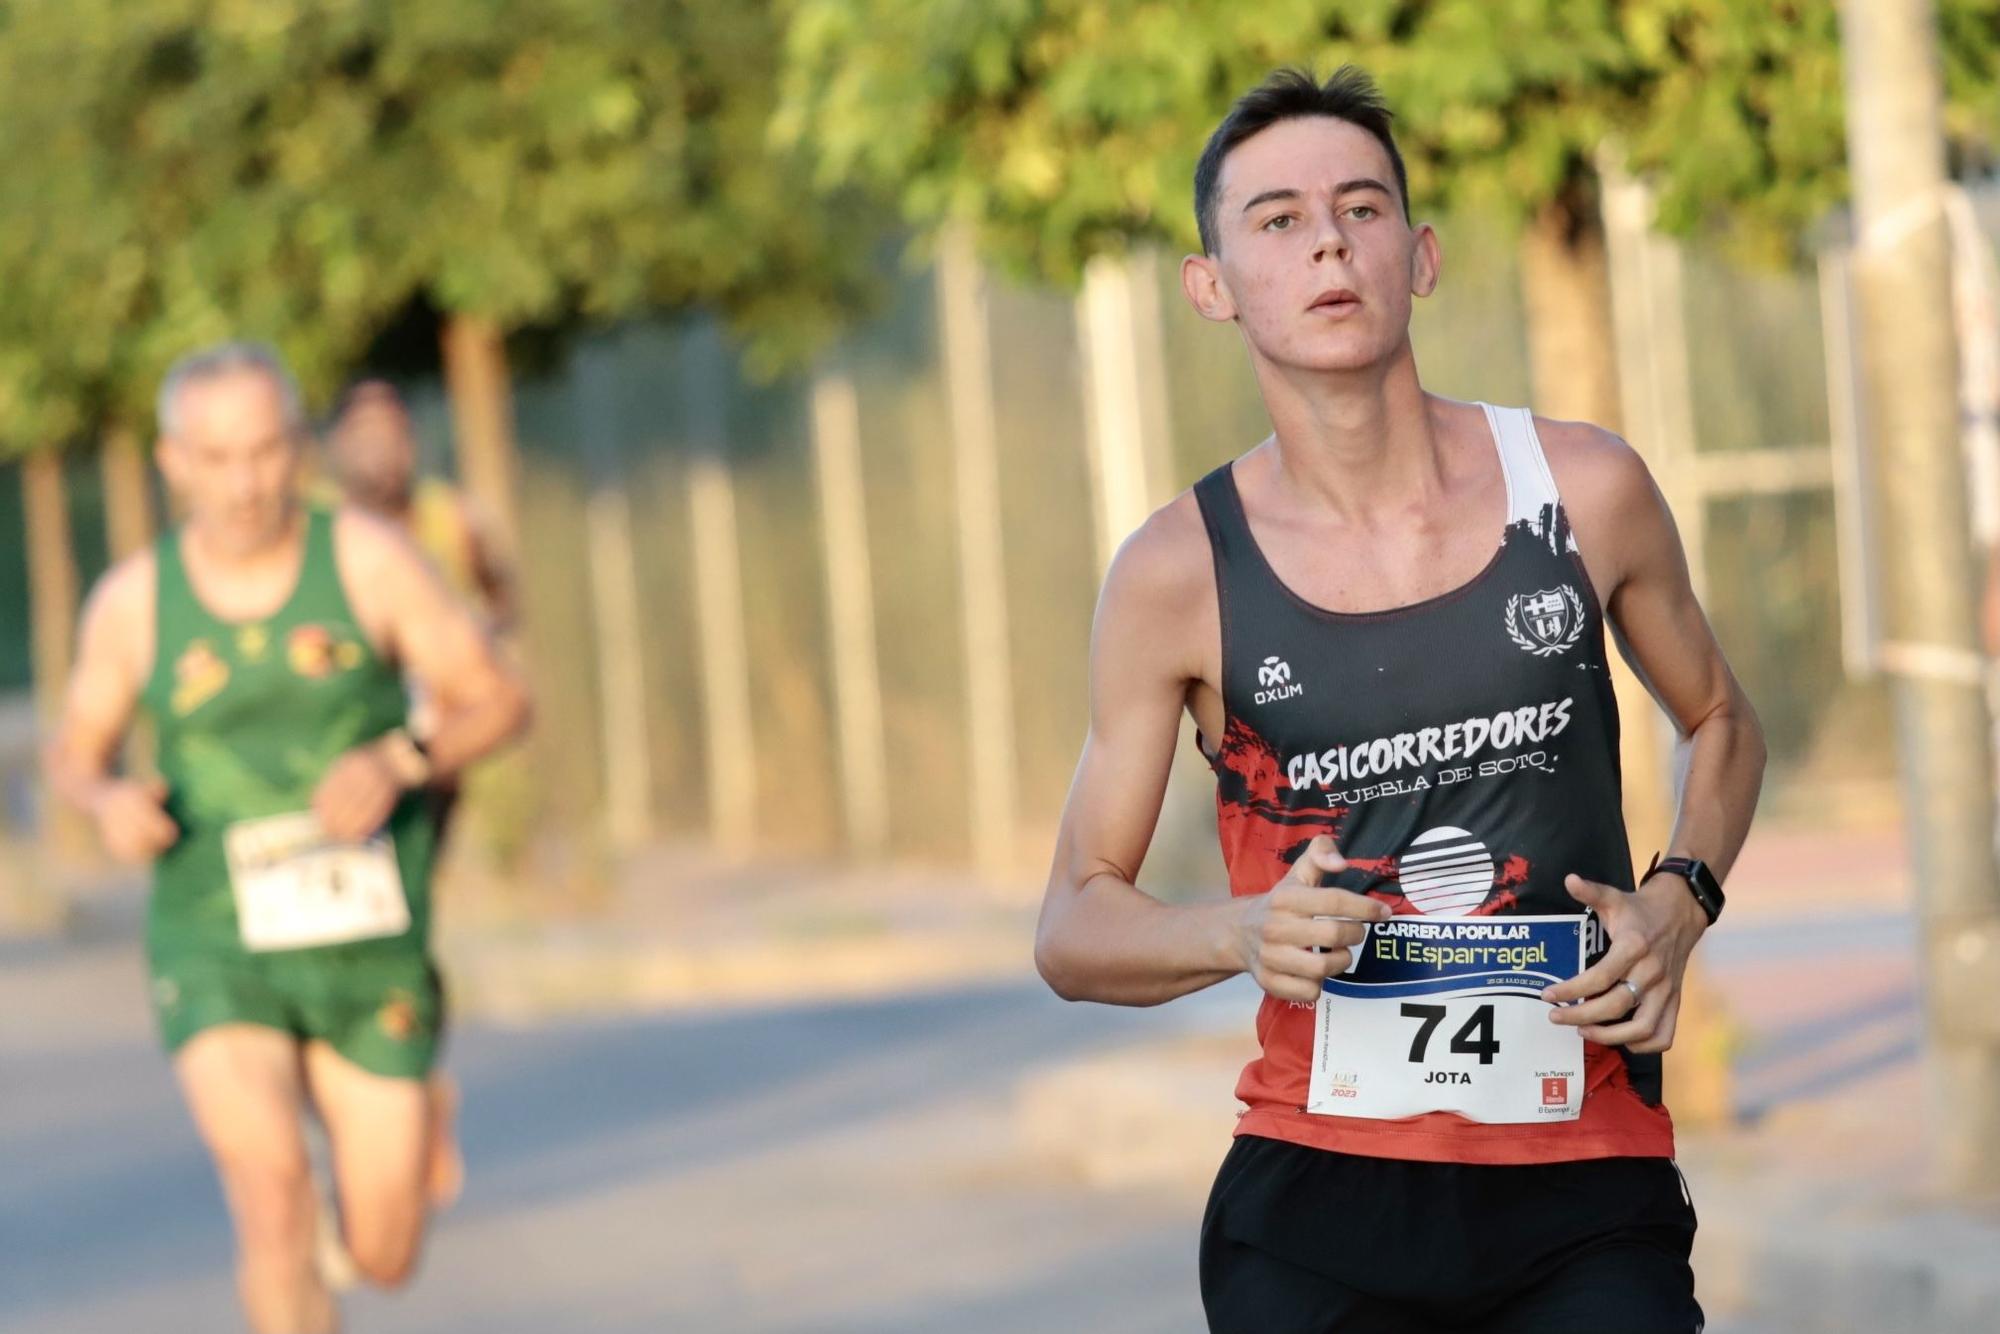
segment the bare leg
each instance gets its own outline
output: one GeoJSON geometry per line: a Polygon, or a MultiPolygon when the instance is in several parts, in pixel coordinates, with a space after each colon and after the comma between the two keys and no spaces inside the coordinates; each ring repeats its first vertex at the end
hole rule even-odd
{"type": "Polygon", "coordinates": [[[238,1249],[238,1289],[247,1318],[255,1334],[331,1334],[337,1327],[337,1311],[313,1264],[316,1208],[303,1129],[304,1086],[298,1045],[290,1035],[254,1024],[227,1024],[201,1031],[180,1049],[173,1064],[197,1126],[215,1162],[234,1223],[238,1249]]]}
{"type": "Polygon", "coordinates": [[[459,1091],[456,1081],[442,1070],[433,1073],[428,1085],[431,1115],[431,1130],[427,1166],[426,1189],[427,1202],[432,1212],[441,1212],[455,1204],[463,1188],[465,1172],[463,1156],[456,1137],[456,1123],[459,1101],[459,1091]]]}
{"type": "Polygon", "coordinates": [[[361,1276],[378,1287],[397,1288],[410,1278],[420,1251],[427,1214],[426,1189],[432,1142],[430,1086],[424,1080],[392,1078],[369,1073],[342,1057],[327,1044],[315,1040],[305,1047],[305,1064],[311,1097],[328,1131],[346,1248],[361,1276]]]}

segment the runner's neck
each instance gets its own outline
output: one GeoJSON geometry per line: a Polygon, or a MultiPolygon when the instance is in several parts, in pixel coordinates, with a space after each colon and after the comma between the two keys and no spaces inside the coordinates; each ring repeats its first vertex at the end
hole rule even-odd
{"type": "Polygon", "coordinates": [[[1328,511],[1341,520],[1367,526],[1387,510],[1398,511],[1435,502],[1448,488],[1438,402],[1418,384],[1414,364],[1406,359],[1370,378],[1284,375],[1267,378],[1264,397],[1275,426],[1273,484],[1305,504],[1328,511]]]}
{"type": "Polygon", "coordinates": [[[269,544],[252,553],[230,553],[213,550],[198,523],[183,524],[180,535],[181,559],[198,602],[213,615],[225,620],[259,619],[288,603],[302,574],[306,558],[308,514],[304,506],[295,504],[281,529],[269,544]],[[282,590],[268,611],[261,610],[275,589],[282,590]]]}

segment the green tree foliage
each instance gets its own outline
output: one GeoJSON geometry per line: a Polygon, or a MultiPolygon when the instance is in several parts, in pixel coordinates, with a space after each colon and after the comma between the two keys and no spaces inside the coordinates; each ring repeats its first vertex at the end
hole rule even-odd
{"type": "MultiPolygon", "coordinates": [[[[864,181],[892,191],[909,216],[927,224],[951,215],[977,220],[994,252],[1019,267],[1070,280],[1089,255],[1140,238],[1195,245],[1189,186],[1196,155],[1233,98],[1279,64],[1361,64],[1375,74],[1394,108],[1417,207],[1455,209],[1512,223],[1589,180],[1600,143],[1618,140],[1631,166],[1659,182],[1664,222],[1681,230],[1724,219],[1745,248],[1778,251],[1844,193],[1841,82],[1834,6],[1826,0],[1279,0],[1250,6],[1230,0],[794,0],[779,129],[813,151],[822,182],[864,181]]],[[[1956,129],[1971,145],[1992,131],[2000,37],[2000,0],[1941,0],[1956,129]]]]}
{"type": "Polygon", "coordinates": [[[867,258],[867,219],[840,197],[806,202],[803,175],[767,145],[779,28],[767,4],[734,0],[147,0],[21,0],[0,6],[0,163],[0,436],[20,444],[60,438],[107,412],[145,421],[145,397],[166,361],[194,344],[237,333],[265,337],[285,348],[312,393],[327,391],[386,321],[416,298],[515,328],[609,318],[647,308],[702,303],[725,310],[767,362],[799,352],[823,336],[858,289],[867,258]]]}

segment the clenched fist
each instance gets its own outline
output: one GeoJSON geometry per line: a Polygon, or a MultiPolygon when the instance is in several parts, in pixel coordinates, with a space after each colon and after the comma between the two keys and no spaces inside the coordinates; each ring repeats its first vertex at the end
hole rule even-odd
{"type": "Polygon", "coordinates": [[[1392,913],[1387,905],[1352,891],[1319,886],[1324,876],[1346,870],[1347,864],[1330,837],[1317,836],[1295,862],[1290,873],[1267,893],[1241,900],[1248,905],[1239,926],[1239,946],[1245,969],[1265,992],[1279,999],[1305,1003],[1316,1002],[1326,978],[1345,971],[1353,960],[1352,950],[1366,938],[1368,923],[1386,920],[1392,913]]]}
{"type": "Polygon", "coordinates": [[[168,790],[164,780],[154,777],[143,779],[121,779],[105,782],[88,808],[104,848],[115,859],[130,864],[146,864],[175,845],[181,830],[163,808],[168,790]]]}

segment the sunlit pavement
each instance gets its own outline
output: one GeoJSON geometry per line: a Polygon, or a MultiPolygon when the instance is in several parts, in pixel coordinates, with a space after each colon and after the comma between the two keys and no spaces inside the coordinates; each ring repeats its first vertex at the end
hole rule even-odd
{"type": "MultiPolygon", "coordinates": [[[[463,1204],[439,1223],[423,1275],[406,1295],[350,1299],[350,1328],[362,1331],[932,1331],[1199,1331],[1193,1255],[1202,1181],[1227,1146],[1221,1135],[1191,1137],[1178,1180],[1130,1188],[1094,1186],[1023,1136],[1019,1091],[1040,1076],[1107,1056],[1246,1033],[1255,994],[1242,982],[1152,1012],[1064,1004],[1024,977],[882,998],[730,1007],[521,1027],[471,1021],[455,1036],[450,1059],[466,1090],[463,1127],[472,1178],[463,1204]]],[[[0,1326],[13,1334],[236,1329],[225,1218],[213,1180],[149,1031],[137,946],[124,931],[82,945],[0,940],[0,1326]]],[[[1914,1097],[1918,1020],[1908,904],[1892,895],[1834,903],[1812,893],[1811,866],[1784,859],[1795,874],[1729,917],[1703,948],[1709,971],[1744,1033],[1736,1061],[1738,1107],[1801,1155],[1853,1151],[1839,1114],[1862,1089],[1914,1097]]],[[[1779,1325],[1720,1321],[1716,1334],[1773,1334],[1779,1325]]],[[[1691,1164],[1698,1203],[1709,1185],[1691,1164]]]]}
{"type": "MultiPolygon", "coordinates": [[[[1017,983],[876,1001],[720,1011],[507,1031],[475,1024],[458,1036],[451,1059],[466,1088],[464,1131],[472,1175],[465,1202],[439,1225],[423,1276],[407,1295],[350,1300],[351,1328],[364,1331],[1051,1331],[1199,1331],[1194,1258],[1198,1189],[1093,1190],[1021,1149],[1012,1092],[1029,1069],[1221,1023],[1245,997],[1228,994],[1148,1013],[1061,1004],[1026,978],[1017,983]]],[[[0,1327],[21,1334],[233,1329],[225,1217],[205,1162],[145,1025],[136,951],[124,943],[78,948],[7,945],[0,983],[0,1057],[8,1074],[0,1115],[0,1327]]]]}
{"type": "MultiPolygon", "coordinates": [[[[1027,1160],[1015,1146],[1010,1091],[1026,1065],[1163,1030],[1173,1016],[1064,1005],[1027,982],[885,1001],[708,1013],[508,1031],[474,1025],[457,1038],[451,1060],[464,1085],[471,1180],[464,1203],[440,1224],[422,1279],[406,1296],[351,1301],[352,1328],[383,1331],[1132,1330],[1198,1329],[1191,1218],[1199,1203],[1184,1196],[1090,1191],[1027,1160]]],[[[145,1026],[136,952],[129,944],[65,950],[10,945],[0,975],[0,1058],[7,1073],[0,1122],[0,1326],[16,1334],[142,1329],[209,1333],[234,1328],[225,1219],[204,1159],[145,1026]]]]}

